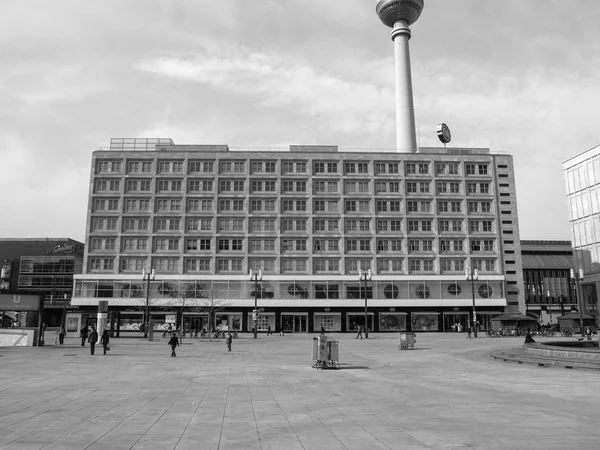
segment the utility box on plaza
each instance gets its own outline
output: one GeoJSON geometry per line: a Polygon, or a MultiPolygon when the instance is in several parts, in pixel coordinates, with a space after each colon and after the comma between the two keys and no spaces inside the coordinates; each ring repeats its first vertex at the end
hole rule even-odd
{"type": "Polygon", "coordinates": [[[414,332],[402,332],[404,333],[400,333],[399,342],[399,349],[402,350],[406,350],[414,348],[414,346],[416,342],[416,336],[414,332]]]}
{"type": "Polygon", "coordinates": [[[328,336],[321,335],[321,336],[313,338],[312,356],[313,368],[332,369],[339,368],[339,341],[326,337],[328,336]]]}

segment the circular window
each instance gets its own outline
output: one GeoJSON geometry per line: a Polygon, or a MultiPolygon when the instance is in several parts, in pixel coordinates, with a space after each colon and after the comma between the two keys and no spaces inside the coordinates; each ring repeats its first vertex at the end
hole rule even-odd
{"type": "Polygon", "coordinates": [[[458,295],[461,293],[462,289],[460,285],[456,284],[452,284],[448,286],[447,290],[449,294],[454,295],[458,295]]]}
{"type": "Polygon", "coordinates": [[[299,286],[294,284],[292,284],[288,286],[287,290],[290,295],[297,296],[304,294],[304,290],[299,286]]]}
{"type": "Polygon", "coordinates": [[[483,285],[478,288],[478,290],[479,296],[482,298],[490,298],[492,295],[493,291],[491,287],[487,285],[483,285]]]}
{"type": "Polygon", "coordinates": [[[384,289],[384,294],[385,298],[390,299],[395,299],[397,298],[399,293],[399,289],[397,286],[391,285],[387,285],[384,289]]]}
{"type": "Polygon", "coordinates": [[[422,284],[417,287],[415,293],[416,291],[416,295],[420,298],[429,298],[430,296],[430,290],[426,285],[422,284]]]}

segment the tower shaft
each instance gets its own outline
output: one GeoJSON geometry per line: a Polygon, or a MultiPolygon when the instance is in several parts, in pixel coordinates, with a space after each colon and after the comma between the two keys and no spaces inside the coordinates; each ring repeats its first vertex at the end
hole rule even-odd
{"type": "Polygon", "coordinates": [[[416,131],[414,111],[411,70],[410,60],[409,43],[411,32],[405,21],[398,21],[394,23],[391,35],[394,44],[395,62],[396,108],[397,152],[408,153],[415,153],[417,149],[416,131]]]}

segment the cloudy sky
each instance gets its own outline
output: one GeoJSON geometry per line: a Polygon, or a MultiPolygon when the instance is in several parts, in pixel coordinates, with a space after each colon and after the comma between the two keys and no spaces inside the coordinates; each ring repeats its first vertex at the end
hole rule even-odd
{"type": "MultiPolygon", "coordinates": [[[[233,147],[286,146],[293,144],[336,144],[341,147],[392,149],[395,145],[393,50],[388,30],[374,14],[376,0],[106,0],[99,2],[76,0],[1,0],[0,7],[0,183],[1,192],[0,237],[68,237],[83,241],[92,151],[108,145],[111,137],[170,137],[178,144],[228,144],[233,147]]],[[[562,161],[600,143],[597,109],[600,98],[600,2],[544,0],[426,0],[425,11],[412,29],[411,50],[416,116],[420,146],[438,146],[435,125],[444,121],[451,127],[454,146],[486,147],[514,155],[522,239],[570,239],[562,161]]]]}

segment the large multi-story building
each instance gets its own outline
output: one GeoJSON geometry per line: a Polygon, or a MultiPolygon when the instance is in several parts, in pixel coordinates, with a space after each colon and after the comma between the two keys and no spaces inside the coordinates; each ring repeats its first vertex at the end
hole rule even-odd
{"type": "MultiPolygon", "coordinates": [[[[68,310],[73,288],[73,275],[82,272],[83,250],[83,243],[67,238],[0,238],[0,294],[24,294],[39,295],[43,303],[44,316],[42,321],[51,327],[60,325],[64,320],[65,312],[68,310]]],[[[15,314],[7,312],[2,322],[2,326],[9,326],[14,320],[15,314]]]]}
{"type": "Polygon", "coordinates": [[[576,273],[582,272],[583,278],[581,282],[581,300],[583,312],[597,317],[598,305],[598,294],[600,287],[600,144],[586,151],[563,162],[563,169],[565,173],[567,197],[576,269],[576,273]]]}
{"type": "Polygon", "coordinates": [[[512,156],[478,148],[422,148],[416,153],[343,151],[334,146],[292,146],[288,149],[231,149],[224,145],[174,145],[170,139],[112,139],[110,149],[93,152],[83,274],[76,277],[73,303],[94,312],[99,299],[109,300],[114,326],[122,331],[139,329],[146,304],[153,310],[155,327],[183,309],[186,329],[204,326],[207,315],[201,306],[210,303],[221,306],[219,320],[238,330],[251,330],[255,300],[260,310],[258,330],[312,331],[316,330],[349,331],[363,325],[366,302],[371,330],[447,330],[457,322],[467,326],[476,307],[477,319],[485,327],[491,326],[490,318],[506,309],[525,311],[515,184],[512,156]],[[466,281],[465,268],[477,268],[478,280],[466,281]],[[250,271],[262,271],[262,280],[249,280],[250,271]],[[143,271],[155,270],[154,280],[143,279],[143,271]],[[359,279],[359,273],[371,270],[372,280],[359,279]]]}

